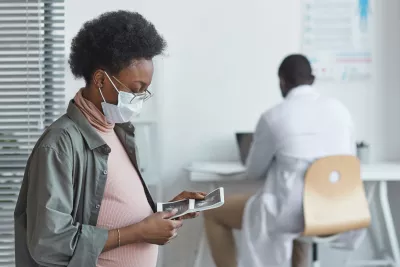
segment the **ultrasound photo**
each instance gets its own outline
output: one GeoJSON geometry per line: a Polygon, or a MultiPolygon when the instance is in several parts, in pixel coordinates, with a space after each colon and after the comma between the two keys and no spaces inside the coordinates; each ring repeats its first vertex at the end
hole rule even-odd
{"type": "Polygon", "coordinates": [[[175,217],[185,213],[189,208],[189,199],[187,199],[183,200],[174,202],[163,203],[162,206],[162,210],[165,211],[172,211],[173,209],[177,209],[178,211],[176,215],[173,216],[175,217]]]}
{"type": "Polygon", "coordinates": [[[217,204],[221,202],[221,199],[220,190],[216,190],[207,195],[204,200],[195,200],[195,209],[200,209],[212,206],[217,204]]]}

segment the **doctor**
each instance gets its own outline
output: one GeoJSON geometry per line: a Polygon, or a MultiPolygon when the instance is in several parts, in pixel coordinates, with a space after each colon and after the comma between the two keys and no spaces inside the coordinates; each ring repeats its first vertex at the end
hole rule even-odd
{"type": "MultiPolygon", "coordinates": [[[[303,182],[304,173],[313,160],[330,155],[345,154],[354,155],[355,145],[352,119],[347,109],[338,101],[322,95],[313,87],[314,79],[309,61],[303,55],[290,55],[283,60],[278,72],[280,87],[284,101],[261,115],[255,131],[253,143],[246,163],[248,179],[266,179],[265,185],[254,195],[235,195],[227,198],[223,207],[205,212],[205,227],[213,258],[217,267],[281,267],[292,259],[292,266],[299,267],[307,266],[310,247],[294,240],[304,231],[304,222],[302,208],[303,182]],[[242,229],[238,257],[236,253],[232,229],[242,229]]],[[[352,250],[362,238],[364,230],[343,234],[335,244],[352,250]]]]}

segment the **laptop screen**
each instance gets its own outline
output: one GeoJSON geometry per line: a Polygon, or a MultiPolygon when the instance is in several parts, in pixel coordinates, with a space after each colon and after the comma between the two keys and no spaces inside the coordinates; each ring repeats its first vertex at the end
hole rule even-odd
{"type": "Polygon", "coordinates": [[[239,151],[240,155],[240,159],[243,165],[244,164],[245,165],[250,149],[252,143],[253,137],[253,133],[236,133],[236,138],[239,151]]]}

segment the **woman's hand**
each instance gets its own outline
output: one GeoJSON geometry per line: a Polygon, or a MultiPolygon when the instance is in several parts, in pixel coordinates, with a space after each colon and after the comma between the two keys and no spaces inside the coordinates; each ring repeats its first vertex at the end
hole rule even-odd
{"type": "MultiPolygon", "coordinates": [[[[190,199],[203,200],[207,194],[203,192],[193,192],[183,191],[172,199],[170,202],[175,201],[177,201],[185,199],[190,199]]],[[[185,219],[191,219],[196,217],[199,216],[199,212],[194,212],[196,213],[188,213],[181,217],[179,217],[180,220],[185,219]]]]}
{"type": "Polygon", "coordinates": [[[137,225],[138,232],[139,238],[139,242],[151,243],[152,244],[163,245],[169,242],[177,236],[177,229],[181,227],[183,223],[179,220],[170,220],[169,218],[173,216],[178,212],[175,210],[171,212],[158,212],[153,214],[149,216],[139,223],[137,225]]]}

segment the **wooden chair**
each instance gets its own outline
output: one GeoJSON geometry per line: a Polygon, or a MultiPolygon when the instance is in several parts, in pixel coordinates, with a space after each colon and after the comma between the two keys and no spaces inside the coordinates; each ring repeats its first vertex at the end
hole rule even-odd
{"type": "Polygon", "coordinates": [[[308,239],[313,245],[313,267],[319,266],[317,247],[318,243],[326,243],[332,241],[336,235],[345,232],[365,228],[369,226],[371,221],[371,217],[363,183],[361,178],[360,161],[354,156],[343,155],[325,157],[317,160],[309,167],[305,175],[303,203],[305,226],[303,236],[308,238],[300,238],[303,242],[308,239]]]}

